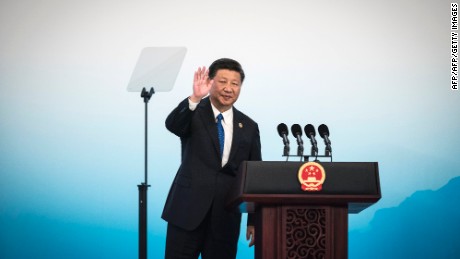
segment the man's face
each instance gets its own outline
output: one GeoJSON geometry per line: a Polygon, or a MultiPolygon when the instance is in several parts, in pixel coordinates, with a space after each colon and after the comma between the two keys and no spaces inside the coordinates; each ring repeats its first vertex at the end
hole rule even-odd
{"type": "Polygon", "coordinates": [[[213,79],[214,81],[210,91],[210,98],[213,105],[221,112],[223,112],[231,108],[234,103],[236,102],[239,96],[242,83],[241,82],[241,78],[238,72],[225,69],[219,69],[213,79]]]}

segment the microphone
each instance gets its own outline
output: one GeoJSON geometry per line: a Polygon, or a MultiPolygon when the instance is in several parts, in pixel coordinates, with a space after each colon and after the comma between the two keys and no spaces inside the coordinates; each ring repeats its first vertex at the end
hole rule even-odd
{"type": "Polygon", "coordinates": [[[309,138],[312,146],[311,151],[311,155],[313,156],[317,156],[318,152],[317,142],[315,138],[316,133],[315,130],[314,126],[311,124],[307,124],[304,128],[305,133],[308,138],[309,138]]]}
{"type": "Polygon", "coordinates": [[[290,149],[288,136],[287,136],[289,133],[288,128],[285,123],[280,123],[277,128],[278,133],[283,140],[284,148],[283,156],[289,156],[290,149]]]}
{"type": "Polygon", "coordinates": [[[302,134],[302,130],[300,125],[298,124],[293,124],[291,127],[291,131],[293,135],[297,140],[298,147],[297,154],[299,156],[303,156],[304,149],[303,144],[302,137],[301,139],[302,134]]]}
{"type": "Polygon", "coordinates": [[[330,135],[328,127],[324,124],[322,124],[318,127],[318,131],[320,135],[324,140],[324,142],[326,146],[325,150],[325,154],[326,156],[330,156],[331,151],[332,153],[331,146],[331,142],[329,138],[329,134],[330,135]]]}

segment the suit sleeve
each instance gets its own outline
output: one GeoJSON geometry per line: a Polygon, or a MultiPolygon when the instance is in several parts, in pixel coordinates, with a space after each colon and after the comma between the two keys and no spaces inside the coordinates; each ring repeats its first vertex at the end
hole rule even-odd
{"type": "Polygon", "coordinates": [[[168,130],[174,134],[182,138],[188,135],[190,131],[190,126],[192,118],[194,111],[189,109],[189,105],[188,98],[187,98],[181,102],[168,116],[165,122],[165,125],[168,130]]]}
{"type": "MultiPolygon", "coordinates": [[[[252,161],[260,161],[262,160],[261,149],[261,145],[259,129],[257,123],[256,126],[256,130],[254,138],[253,137],[254,140],[251,147],[251,152],[249,160],[252,161]]],[[[254,226],[255,222],[254,215],[253,213],[248,213],[247,225],[250,226],[254,226]]]]}
{"type": "Polygon", "coordinates": [[[260,134],[258,126],[256,123],[255,127],[255,131],[253,139],[254,140],[252,143],[250,156],[248,160],[251,161],[262,161],[261,148],[260,134]]]}

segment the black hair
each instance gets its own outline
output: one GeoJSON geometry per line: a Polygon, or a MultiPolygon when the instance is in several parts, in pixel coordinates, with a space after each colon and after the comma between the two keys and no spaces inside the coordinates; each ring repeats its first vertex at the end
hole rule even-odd
{"type": "Polygon", "coordinates": [[[240,73],[241,83],[243,83],[245,76],[244,72],[241,65],[235,60],[228,58],[222,58],[213,62],[209,67],[209,79],[213,79],[217,73],[217,71],[222,69],[226,69],[240,73]]]}

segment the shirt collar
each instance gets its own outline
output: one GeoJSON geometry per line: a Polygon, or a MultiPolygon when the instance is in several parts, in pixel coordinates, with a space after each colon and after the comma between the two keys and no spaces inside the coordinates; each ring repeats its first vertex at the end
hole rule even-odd
{"type": "MultiPolygon", "coordinates": [[[[232,107],[226,111],[222,113],[224,122],[231,122],[233,119],[233,107],[232,107]]],[[[215,118],[221,113],[211,102],[212,111],[213,109],[214,118],[215,118]]]]}

